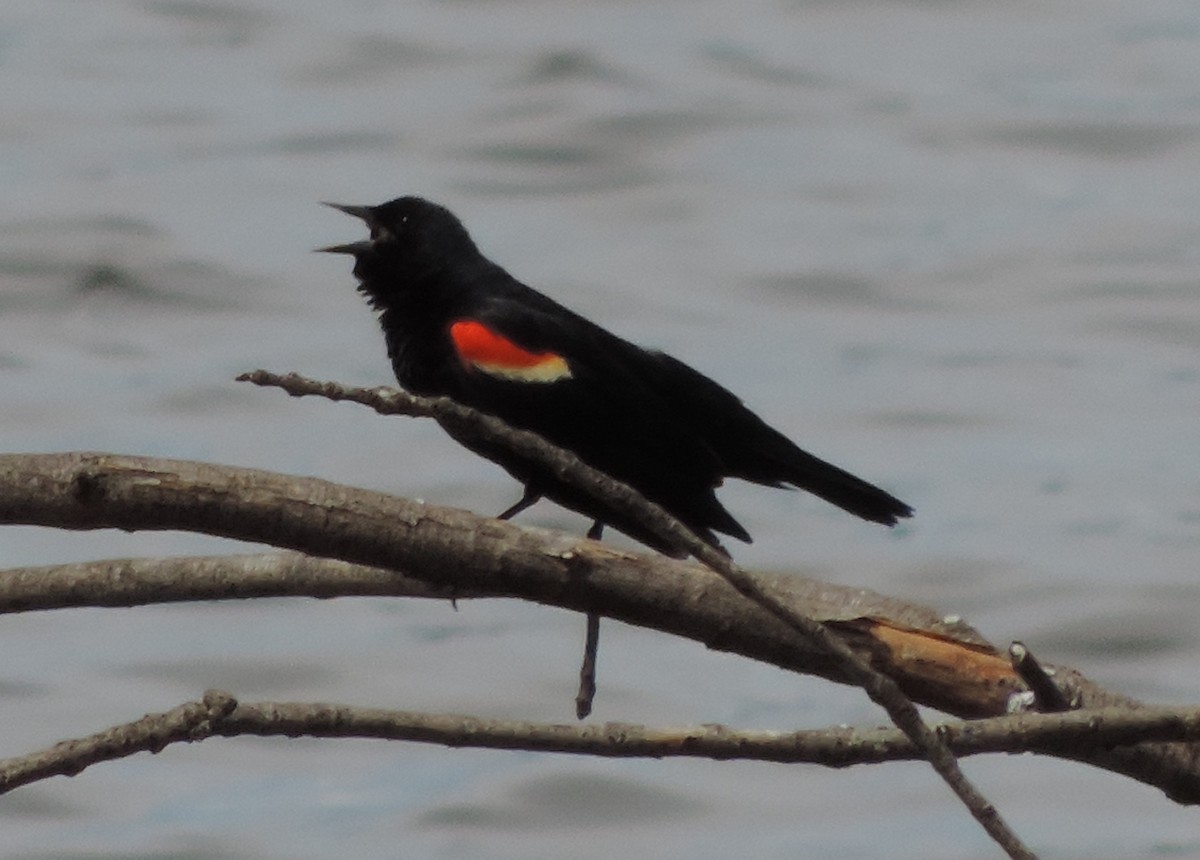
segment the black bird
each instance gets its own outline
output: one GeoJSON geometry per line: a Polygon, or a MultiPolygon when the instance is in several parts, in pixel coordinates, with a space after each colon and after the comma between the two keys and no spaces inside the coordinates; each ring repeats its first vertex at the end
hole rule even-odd
{"type": "MultiPolygon", "coordinates": [[[[712,380],[666,353],[646,350],[620,338],[523,284],[482,255],[459,220],[448,209],[411,195],[376,206],[328,204],[367,223],[370,239],[322,249],[354,256],[359,288],[379,315],[393,369],[401,386],[416,395],[445,396],[543,436],[601,471],[627,483],[674,515],[707,542],[721,549],[716,531],[750,542],[750,536],[718,501],[714,491],[729,476],[770,486],[802,488],[866,520],[892,525],[913,510],[886,492],[802,450],[744,406],[736,396],[712,380]]],[[[680,555],[634,520],[556,478],[549,470],[498,445],[449,427],[446,431],[471,450],[499,464],[525,486],[520,500],[498,516],[507,519],[546,496],[595,520],[588,537],[599,538],[606,524],[670,555],[680,555]]],[[[588,614],[587,639],[575,712],[581,720],[591,712],[600,616],[588,614]]]]}
{"type": "MultiPolygon", "coordinates": [[[[359,289],[378,313],[395,376],[403,388],[417,395],[443,395],[549,439],[594,467],[625,482],[666,509],[710,544],[720,547],[716,531],[749,542],[750,535],[719,502],[714,491],[729,476],[773,487],[797,486],[863,519],[891,526],[913,510],[888,493],[804,451],[749,410],[732,392],[666,353],[641,348],[613,334],[518,281],[480,252],[461,222],[449,209],[408,195],[377,206],[328,204],[367,223],[370,239],[321,249],[354,256],[359,289]]],[[[507,519],[544,496],[594,519],[593,537],[607,524],[650,546],[675,554],[639,524],[562,482],[542,467],[505,449],[449,430],[463,445],[500,465],[525,486],[523,498],[500,516],[507,519]]]]}

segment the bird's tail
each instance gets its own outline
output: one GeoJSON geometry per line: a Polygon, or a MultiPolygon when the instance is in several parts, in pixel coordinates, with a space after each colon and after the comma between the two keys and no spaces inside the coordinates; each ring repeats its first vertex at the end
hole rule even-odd
{"type": "Polygon", "coordinates": [[[738,477],[770,486],[791,485],[811,493],[828,502],[865,520],[892,526],[900,519],[912,516],[913,509],[886,491],[838,467],[804,451],[778,432],[763,423],[764,435],[760,435],[761,444],[754,446],[754,456],[739,464],[738,477]]]}
{"type": "Polygon", "coordinates": [[[803,455],[800,462],[793,461],[788,475],[784,480],[866,520],[892,526],[900,519],[909,517],[914,513],[912,508],[884,490],[812,455],[799,451],[803,455]]]}

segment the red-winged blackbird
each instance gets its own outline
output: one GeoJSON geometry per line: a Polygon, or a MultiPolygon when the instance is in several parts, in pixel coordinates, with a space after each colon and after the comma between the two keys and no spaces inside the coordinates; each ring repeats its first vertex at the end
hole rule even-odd
{"type": "MultiPolygon", "coordinates": [[[[359,289],[378,313],[394,372],[402,388],[419,395],[443,395],[540,435],[573,452],[590,465],[633,486],[717,547],[716,531],[750,542],[750,535],[719,502],[713,490],[730,476],[773,487],[798,486],[864,519],[888,525],[912,514],[911,508],[888,493],[805,452],[759,418],[722,386],[668,354],[647,350],[622,339],[519,282],[481,254],[460,221],[448,209],[410,195],[376,206],[328,204],[367,223],[371,239],[322,249],[354,256],[359,289]]],[[[501,447],[452,431],[463,445],[502,466],[526,488],[522,499],[501,516],[509,517],[544,496],[594,519],[596,536],[605,524],[657,549],[668,550],[639,524],[555,478],[549,471],[501,447]]]]}

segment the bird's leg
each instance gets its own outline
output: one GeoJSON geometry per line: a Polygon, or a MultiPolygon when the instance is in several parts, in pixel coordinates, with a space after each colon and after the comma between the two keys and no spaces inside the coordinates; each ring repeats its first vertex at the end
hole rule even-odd
{"type": "MultiPolygon", "coordinates": [[[[596,689],[595,678],[600,616],[594,613],[587,613],[586,626],[585,650],[580,672],[580,684],[576,699],[576,711],[578,719],[583,720],[590,714],[596,689]]],[[[599,540],[602,536],[604,523],[596,520],[587,533],[588,539],[599,540]]]]}
{"type": "Polygon", "coordinates": [[[583,720],[590,714],[596,690],[595,673],[599,631],[600,616],[589,612],[586,617],[586,627],[585,652],[580,671],[580,684],[576,699],[576,709],[577,719],[583,720]]]}
{"type": "MultiPolygon", "coordinates": [[[[583,720],[590,714],[596,689],[595,677],[600,615],[588,612],[584,656],[580,671],[580,684],[576,699],[576,711],[578,719],[583,720]]],[[[542,493],[530,485],[526,485],[522,497],[514,504],[497,516],[498,519],[507,520],[524,510],[530,507],[542,498],[542,493]]],[[[589,539],[598,540],[602,537],[604,525],[603,521],[595,521],[586,535],[589,539]]]]}
{"type": "Polygon", "coordinates": [[[496,519],[507,520],[530,507],[542,498],[542,493],[532,486],[527,484],[524,488],[523,496],[514,504],[498,515],[496,519]]]}

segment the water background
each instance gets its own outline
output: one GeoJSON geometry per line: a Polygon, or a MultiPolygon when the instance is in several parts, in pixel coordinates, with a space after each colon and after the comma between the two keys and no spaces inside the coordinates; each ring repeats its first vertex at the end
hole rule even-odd
{"type": "MultiPolygon", "coordinates": [[[[358,225],[315,201],[370,203],[418,192],[459,212],[484,250],[524,280],[633,340],[668,350],[720,380],[805,447],[897,492],[919,516],[889,533],[800,494],[730,485],[721,496],[756,539],[734,555],[750,568],[790,570],[869,587],[962,614],[998,643],[1021,638],[1046,659],[1073,664],[1116,689],[1162,704],[1200,701],[1197,563],[1200,535],[1200,6],[1186,2],[598,2],[261,2],[6,0],[0,15],[0,432],[4,451],[100,450],[213,461],[311,475],[489,513],[508,506],[519,490],[500,470],[463,452],[430,424],[234,384],[235,374],[258,366],[369,385],[391,381],[380,336],[341,259],[309,249],[359,237],[358,225]]],[[[847,770],[699,762],[616,762],[367,742],[215,740],[43,782],[0,799],[4,857],[203,858],[445,857],[452,858],[995,857],[996,851],[927,767],[913,764],[847,770]]],[[[177,704],[214,685],[250,699],[318,700],[556,721],[568,721],[583,620],[568,613],[506,601],[442,604],[360,599],[69,611],[5,617],[0,630],[0,756],[14,755],[177,704]]],[[[604,629],[596,719],[668,724],[714,722],[775,729],[883,722],[862,695],[610,622],[604,629]]],[[[1081,766],[1029,758],[971,759],[966,769],[1024,837],[1049,857],[1200,857],[1200,818],[1138,783],[1081,766]]],[[[229,551],[235,544],[189,535],[2,529],[0,567],[109,557],[229,551]]],[[[581,531],[587,523],[544,502],[522,521],[581,531]]]]}

